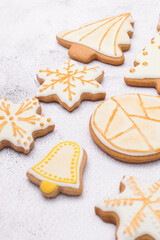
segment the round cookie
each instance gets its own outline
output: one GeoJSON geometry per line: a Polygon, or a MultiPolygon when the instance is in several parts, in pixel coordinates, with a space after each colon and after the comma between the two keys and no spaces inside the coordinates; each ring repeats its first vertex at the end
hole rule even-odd
{"type": "Polygon", "coordinates": [[[94,113],[91,117],[90,122],[90,130],[92,137],[99,147],[107,153],[113,157],[117,159],[125,162],[134,163],[140,163],[149,162],[160,159],[160,97],[158,96],[156,97],[148,95],[138,94],[127,94],[125,95],[116,96],[102,102],[97,108],[94,113]]]}
{"type": "Polygon", "coordinates": [[[68,53],[70,57],[79,61],[86,63],[90,62],[96,59],[105,63],[115,65],[119,65],[124,62],[124,58],[123,51],[129,50],[130,46],[131,39],[133,32],[133,21],[130,13],[126,13],[117,16],[108,18],[89,24],[83,26],[77,29],[69,31],[65,31],[61,32],[57,35],[57,41],[63,46],[69,49],[68,53]]]}

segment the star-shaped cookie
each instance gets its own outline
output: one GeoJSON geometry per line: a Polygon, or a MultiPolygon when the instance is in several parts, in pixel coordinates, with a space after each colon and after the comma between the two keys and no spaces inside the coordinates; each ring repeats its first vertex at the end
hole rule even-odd
{"type": "Polygon", "coordinates": [[[15,104],[8,100],[9,99],[4,99],[0,98],[0,150],[6,147],[10,147],[17,151],[27,154],[29,153],[33,146],[35,138],[45,135],[49,132],[53,131],[54,125],[51,119],[46,117],[42,114],[40,116],[41,111],[41,107],[37,98],[32,98],[31,100],[27,99],[27,100],[20,104],[15,104]]]}
{"type": "Polygon", "coordinates": [[[104,75],[102,70],[98,67],[90,67],[79,65],[74,61],[68,59],[60,68],[56,69],[51,69],[47,68],[46,70],[40,70],[37,75],[37,77],[41,85],[36,95],[36,96],[40,101],[49,102],[58,102],[66,109],[71,112],[80,105],[81,101],[86,100],[93,100],[91,101],[101,100],[105,98],[105,91],[101,85],[99,84],[102,80],[104,75]]]}
{"type": "Polygon", "coordinates": [[[117,196],[111,199],[109,198],[96,206],[95,208],[96,214],[100,216],[103,221],[116,224],[117,225],[116,240],[160,240],[160,180],[159,180],[152,184],[137,179],[132,177],[124,177],[120,185],[120,191],[121,193],[117,196]]]}

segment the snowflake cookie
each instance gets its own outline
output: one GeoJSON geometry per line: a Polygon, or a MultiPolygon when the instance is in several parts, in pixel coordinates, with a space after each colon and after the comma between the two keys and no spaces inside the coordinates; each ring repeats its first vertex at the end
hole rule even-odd
{"type": "Polygon", "coordinates": [[[99,83],[103,80],[103,72],[97,67],[89,67],[78,65],[76,62],[69,59],[69,60],[65,62],[59,69],[52,69],[40,70],[37,77],[41,85],[36,96],[40,101],[49,102],[58,102],[65,108],[69,111],[72,111],[79,106],[81,101],[86,100],[90,100],[94,101],[104,99],[105,97],[105,91],[99,83]]]}
{"type": "Polygon", "coordinates": [[[96,206],[95,209],[97,215],[99,215],[102,220],[109,223],[113,223],[117,225],[116,240],[160,240],[160,180],[159,180],[152,184],[137,179],[132,177],[124,177],[120,185],[120,194],[113,198],[109,198],[96,206]]]}
{"type": "Polygon", "coordinates": [[[133,86],[144,87],[154,87],[156,88],[158,93],[160,94],[160,69],[159,65],[160,59],[160,31],[156,36],[156,37],[151,40],[149,44],[147,44],[145,48],[136,58],[134,63],[135,67],[131,68],[126,74],[124,78],[125,81],[127,85],[133,86]]]}
{"type": "Polygon", "coordinates": [[[115,158],[122,161],[127,162],[141,163],[145,162],[149,162],[160,159],[160,98],[158,95],[157,97],[148,95],[138,94],[126,94],[122,95],[116,96],[102,102],[97,108],[91,117],[90,124],[90,131],[92,136],[94,140],[100,147],[103,150],[115,158]]]}
{"type": "Polygon", "coordinates": [[[45,197],[51,198],[57,196],[60,192],[64,194],[71,195],[80,195],[82,192],[82,180],[83,170],[85,166],[87,159],[87,155],[84,149],[81,148],[78,144],[74,142],[67,141],[58,144],[49,152],[45,158],[36,165],[28,170],[27,175],[30,181],[38,185],[40,185],[40,189],[42,193],[45,197]]]}
{"type": "Polygon", "coordinates": [[[27,154],[29,153],[33,146],[35,138],[45,135],[49,132],[53,131],[54,125],[51,119],[46,117],[42,114],[40,116],[41,111],[41,107],[38,100],[35,98],[30,99],[32,100],[27,99],[27,100],[20,104],[15,104],[8,100],[9,99],[4,99],[0,98],[0,150],[6,147],[10,147],[17,151],[27,154]]]}
{"type": "Polygon", "coordinates": [[[69,48],[69,52],[68,53],[71,58],[87,63],[92,61],[96,59],[100,61],[114,65],[119,65],[124,62],[124,58],[123,51],[129,50],[130,46],[131,39],[133,32],[133,21],[130,13],[126,13],[118,16],[108,18],[89,24],[83,26],[79,28],[74,30],[61,32],[57,36],[57,41],[63,46],[69,48]]]}

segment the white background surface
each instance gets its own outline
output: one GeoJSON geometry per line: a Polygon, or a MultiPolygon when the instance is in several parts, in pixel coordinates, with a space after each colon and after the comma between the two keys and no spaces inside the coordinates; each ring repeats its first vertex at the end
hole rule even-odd
{"type": "MultiPolygon", "coordinates": [[[[42,239],[71,240],[91,239],[114,240],[115,229],[113,225],[104,223],[94,214],[94,207],[96,203],[103,200],[107,197],[118,193],[119,183],[124,175],[132,175],[151,181],[159,178],[160,161],[148,164],[137,165],[118,162],[103,152],[96,146],[91,138],[88,127],[89,119],[99,102],[83,102],[78,109],[70,114],[57,103],[42,104],[42,112],[54,120],[56,127],[54,132],[36,140],[34,148],[28,156],[14,152],[12,149],[5,149],[0,152],[0,240],[38,240],[42,239]],[[88,162],[85,169],[83,179],[84,187],[83,194],[79,197],[72,197],[61,195],[54,199],[45,199],[41,194],[37,186],[29,182],[26,176],[26,171],[44,157],[54,145],[65,140],[71,140],[77,142],[85,148],[88,154],[88,162]]],[[[57,44],[55,36],[60,31],[76,28],[83,24],[127,12],[131,12],[135,23],[134,33],[131,44],[131,50],[125,53],[125,62],[122,66],[116,67],[94,61],[91,65],[98,65],[106,72],[102,85],[106,88],[107,97],[130,92],[137,92],[158,95],[155,89],[134,88],[126,86],[123,80],[125,72],[131,67],[135,56],[142,50],[144,46],[156,33],[160,4],[160,0],[131,0],[81,0],[25,0],[21,1],[11,0],[0,0],[0,97],[6,97],[15,102],[20,102],[29,97],[33,97],[39,85],[36,79],[36,74],[41,68],[58,66],[68,58],[67,49],[57,44]]]]}

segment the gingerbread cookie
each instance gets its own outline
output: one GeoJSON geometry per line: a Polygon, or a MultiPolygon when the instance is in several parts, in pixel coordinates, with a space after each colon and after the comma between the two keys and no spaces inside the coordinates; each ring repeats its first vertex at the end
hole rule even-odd
{"type": "Polygon", "coordinates": [[[57,196],[60,192],[64,194],[71,195],[80,195],[82,192],[82,180],[83,170],[85,166],[87,159],[87,155],[84,149],[74,142],[67,141],[58,144],[49,152],[45,158],[32,168],[28,170],[27,175],[30,181],[40,186],[40,190],[45,197],[50,198],[57,196]]]}
{"type": "Polygon", "coordinates": [[[78,65],[76,62],[69,59],[69,60],[64,63],[60,68],[56,69],[52,69],[40,70],[37,77],[41,85],[36,96],[40,101],[49,102],[58,102],[66,109],[71,112],[80,105],[81,101],[86,100],[90,100],[94,101],[104,99],[106,94],[104,89],[99,83],[102,81],[104,73],[99,67],[90,67],[78,65]]]}
{"type": "Polygon", "coordinates": [[[97,215],[105,222],[112,223],[117,226],[116,237],[117,240],[160,240],[160,180],[159,180],[152,184],[137,179],[132,177],[124,177],[120,185],[120,194],[112,198],[109,198],[96,206],[95,209],[97,215]]]}
{"type": "Polygon", "coordinates": [[[133,33],[133,23],[132,18],[130,13],[125,13],[127,14],[122,14],[118,16],[108,18],[83,26],[78,29],[67,31],[62,32],[57,35],[57,41],[63,46],[70,49],[68,53],[70,57],[79,61],[86,63],[88,63],[96,59],[100,61],[114,65],[121,65],[124,61],[124,56],[122,51],[127,51],[130,47],[130,39],[133,33]]]}
{"type": "Polygon", "coordinates": [[[29,153],[33,146],[35,138],[45,135],[50,132],[54,130],[54,125],[51,119],[43,116],[45,115],[40,115],[41,111],[41,107],[38,100],[35,98],[30,99],[32,100],[27,99],[27,100],[20,104],[15,104],[8,100],[9,99],[4,99],[0,98],[0,150],[6,147],[10,147],[17,151],[27,154],[29,153]]]}
{"type": "Polygon", "coordinates": [[[156,88],[158,93],[160,94],[160,70],[159,66],[160,56],[160,33],[158,33],[155,38],[151,40],[151,41],[145,48],[142,53],[139,54],[136,59],[134,63],[135,67],[130,69],[128,73],[126,74],[124,79],[127,85],[133,86],[144,87],[154,87],[156,88]]]}
{"type": "Polygon", "coordinates": [[[150,162],[156,160],[160,158],[160,96],[156,97],[147,95],[139,94],[127,94],[113,97],[101,103],[97,108],[94,113],[91,117],[90,124],[90,130],[92,137],[101,149],[115,158],[122,161],[126,162],[139,163],[150,162]]]}

